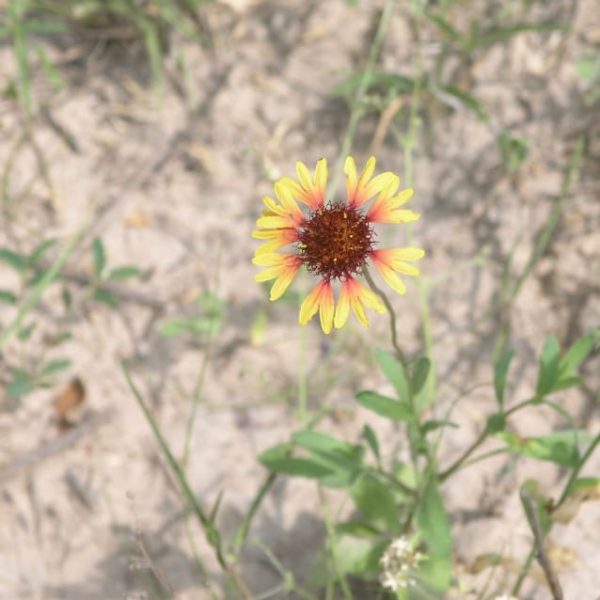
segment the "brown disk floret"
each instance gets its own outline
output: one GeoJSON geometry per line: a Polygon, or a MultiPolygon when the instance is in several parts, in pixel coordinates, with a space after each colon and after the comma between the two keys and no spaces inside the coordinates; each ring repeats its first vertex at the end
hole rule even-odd
{"type": "Polygon", "coordinates": [[[303,225],[299,233],[298,244],[298,251],[308,270],[327,281],[345,278],[357,273],[364,264],[373,246],[374,233],[370,223],[365,215],[344,203],[338,202],[320,208],[311,215],[303,225]]]}

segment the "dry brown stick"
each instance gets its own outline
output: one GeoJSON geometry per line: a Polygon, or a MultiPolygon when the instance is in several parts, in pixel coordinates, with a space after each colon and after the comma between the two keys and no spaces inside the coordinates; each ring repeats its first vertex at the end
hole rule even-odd
{"type": "Polygon", "coordinates": [[[48,442],[20,457],[16,459],[10,464],[0,469],[0,486],[6,483],[18,475],[25,474],[39,463],[58,454],[68,448],[93,431],[99,426],[109,421],[114,412],[112,409],[107,409],[99,413],[93,414],[78,426],[57,438],[48,442]]]}
{"type": "Polygon", "coordinates": [[[528,520],[533,532],[536,551],[536,557],[543,571],[552,595],[553,600],[564,600],[563,592],[559,581],[546,551],[544,537],[541,524],[539,521],[538,509],[535,505],[534,501],[526,491],[521,491],[521,499],[525,506],[530,518],[528,520]]]}

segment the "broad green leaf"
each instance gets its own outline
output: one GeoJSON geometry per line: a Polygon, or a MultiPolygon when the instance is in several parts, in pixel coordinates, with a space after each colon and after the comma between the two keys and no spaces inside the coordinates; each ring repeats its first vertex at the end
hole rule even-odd
{"type": "Polygon", "coordinates": [[[102,241],[99,237],[95,237],[92,243],[92,250],[94,262],[94,274],[96,278],[100,278],[104,269],[106,265],[106,258],[104,246],[102,241]]]}
{"type": "Polygon", "coordinates": [[[505,428],[505,417],[503,413],[496,413],[489,416],[487,420],[486,426],[486,430],[488,434],[494,434],[503,431],[505,428]]]}
{"type": "Polygon", "coordinates": [[[361,391],[356,396],[357,402],[362,406],[385,418],[395,421],[414,422],[415,418],[409,406],[405,403],[399,400],[382,395],[372,391],[361,391]]]}
{"type": "Polygon", "coordinates": [[[22,369],[12,369],[12,378],[8,383],[6,387],[7,395],[12,398],[21,398],[34,390],[34,386],[29,373],[22,369]]]}
{"type": "Polygon", "coordinates": [[[347,575],[354,575],[363,577],[375,575],[379,573],[380,569],[379,561],[388,543],[387,541],[380,542],[375,544],[370,540],[351,536],[344,536],[335,544],[333,549],[335,558],[336,569],[339,573],[347,575]]]}
{"type": "Polygon", "coordinates": [[[416,520],[420,536],[427,545],[427,553],[428,559],[424,561],[420,570],[424,581],[435,590],[439,592],[445,592],[449,587],[452,577],[452,566],[451,562],[452,544],[449,520],[435,479],[431,476],[423,491],[423,495],[417,507],[416,520]]]}
{"type": "Polygon", "coordinates": [[[397,394],[399,399],[405,402],[409,402],[410,394],[408,381],[404,367],[400,361],[396,359],[393,355],[386,351],[378,348],[375,353],[377,362],[383,372],[388,380],[393,386],[397,394]]]}
{"type": "Polygon", "coordinates": [[[415,407],[418,414],[420,414],[430,405],[433,400],[433,387],[431,379],[434,375],[432,362],[427,356],[419,356],[413,364],[411,370],[411,375],[410,384],[415,407]]]}
{"type": "Polygon", "coordinates": [[[378,462],[381,460],[379,444],[377,436],[373,429],[367,424],[363,425],[362,437],[366,441],[378,462]]]}
{"type": "Polygon", "coordinates": [[[496,437],[504,441],[512,452],[526,457],[553,462],[565,467],[575,468],[578,464],[580,457],[578,443],[585,442],[590,439],[586,432],[577,430],[567,430],[545,436],[533,437],[521,437],[514,433],[505,431],[497,433],[496,437]]]}
{"type": "Polygon", "coordinates": [[[9,249],[4,247],[0,247],[0,261],[5,263],[18,272],[22,274],[29,268],[29,262],[28,258],[17,253],[9,249]]]}
{"type": "Polygon", "coordinates": [[[45,364],[40,373],[42,377],[54,374],[70,367],[73,362],[69,359],[62,358],[64,359],[55,359],[45,364]]]}
{"type": "Polygon", "coordinates": [[[554,385],[558,379],[560,372],[560,347],[558,341],[554,335],[547,338],[543,347],[540,359],[538,378],[536,388],[536,394],[540,399],[552,391],[554,385]]]}
{"type": "Polygon", "coordinates": [[[135,277],[140,278],[144,273],[138,268],[134,266],[123,266],[111,270],[106,280],[113,281],[119,281],[135,277]]]}
{"type": "Polygon", "coordinates": [[[312,452],[321,453],[333,453],[353,459],[359,458],[360,454],[356,451],[361,449],[359,447],[337,439],[329,435],[312,430],[303,430],[292,433],[292,440],[299,446],[312,452]]]}
{"type": "Polygon", "coordinates": [[[93,295],[93,299],[97,301],[105,304],[113,308],[117,307],[119,303],[118,299],[112,292],[105,288],[99,288],[95,290],[93,295]]]}
{"type": "Polygon", "coordinates": [[[561,381],[565,377],[574,375],[577,368],[579,367],[592,351],[595,345],[600,339],[600,329],[587,334],[579,339],[569,348],[560,361],[560,377],[561,381]]]}
{"type": "Polygon", "coordinates": [[[508,371],[514,355],[514,351],[511,347],[499,357],[494,366],[494,386],[496,398],[501,412],[503,411],[504,403],[504,396],[508,371]]]}
{"type": "Polygon", "coordinates": [[[397,508],[395,499],[389,488],[389,484],[384,483],[373,475],[367,474],[355,481],[350,490],[350,494],[358,508],[367,521],[371,522],[394,534],[400,534],[401,530],[401,525],[399,519],[399,512],[397,508]]]}

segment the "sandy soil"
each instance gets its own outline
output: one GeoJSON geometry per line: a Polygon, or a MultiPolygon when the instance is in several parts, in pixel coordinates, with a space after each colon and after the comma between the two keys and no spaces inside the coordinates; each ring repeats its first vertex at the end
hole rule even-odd
{"type": "MultiPolygon", "coordinates": [[[[39,67],[34,69],[33,93],[39,112],[29,140],[14,102],[7,95],[0,100],[0,159],[10,211],[1,215],[0,244],[25,251],[51,236],[63,240],[92,216],[81,250],[67,265],[63,283],[72,293],[74,310],[64,310],[61,285],[52,286],[35,312],[36,327],[29,342],[11,341],[2,357],[3,379],[9,366],[31,363],[41,356],[71,358],[73,367],[55,379],[51,390],[39,390],[17,403],[0,390],[0,599],[205,598],[189,539],[193,539],[211,574],[219,572],[198,529],[186,523],[178,495],[148,427],[125,382],[118,362],[125,357],[175,452],[181,457],[191,396],[206,362],[189,468],[191,486],[206,507],[223,491],[221,527],[231,533],[266,474],[255,458],[260,451],[284,439],[298,426],[293,410],[303,343],[311,407],[327,402],[340,409],[321,428],[353,441],[369,419],[392,447],[398,434],[357,409],[352,395],[361,388],[386,389],[368,348],[387,345],[387,320],[375,315],[368,331],[356,324],[326,340],[314,323],[302,334],[292,304],[269,305],[249,263],[256,245],[249,235],[274,178],[293,172],[296,159],[312,164],[323,155],[335,161],[349,116],[345,104],[332,96],[332,87],[363,65],[381,2],[288,2],[214,3],[205,10],[216,44],[212,53],[182,39],[171,45],[185,54],[190,79],[182,84],[175,51],[166,57],[165,95],[158,102],[140,43],[108,43],[63,35],[57,43],[37,39],[57,65],[65,87],[53,90],[39,67]],[[158,330],[170,318],[194,312],[196,297],[209,291],[225,302],[224,325],[210,346],[187,337],[165,338],[158,330]],[[133,263],[145,272],[142,280],[117,284],[118,310],[89,300],[92,237],[103,239],[110,267],[133,263]],[[74,375],[82,379],[87,395],[68,433],[57,429],[53,399],[74,375]],[[252,343],[252,325],[264,310],[268,320],[261,343],[252,343]],[[64,331],[73,335],[56,347],[51,340],[64,331]]],[[[527,262],[535,234],[547,218],[578,136],[585,133],[590,144],[548,252],[528,279],[509,316],[517,357],[508,395],[512,403],[527,396],[535,384],[535,358],[546,336],[554,332],[564,346],[600,322],[598,172],[600,120],[584,102],[573,62],[600,44],[600,16],[593,0],[581,0],[570,14],[568,2],[538,3],[530,18],[573,21],[570,32],[523,33],[476,55],[468,71],[470,91],[488,107],[490,123],[482,123],[471,112],[438,105],[423,111],[423,127],[415,162],[415,208],[424,214],[413,235],[428,250],[424,270],[432,282],[431,312],[440,377],[440,413],[464,388],[491,380],[490,356],[497,321],[486,318],[505,260],[512,250],[517,271],[527,262]],[[517,176],[505,175],[495,139],[504,128],[528,140],[530,152],[517,176]]],[[[491,573],[468,574],[477,555],[493,551],[522,560],[530,538],[518,499],[518,485],[533,475],[551,496],[560,490],[566,474],[548,464],[496,458],[463,471],[444,488],[455,535],[457,574],[479,589],[491,573]]],[[[280,482],[261,509],[240,567],[252,590],[261,593],[281,580],[262,548],[266,546],[301,579],[310,569],[324,536],[318,498],[311,482],[280,482]]],[[[552,546],[561,553],[560,576],[568,600],[595,600],[600,594],[600,505],[588,503],[571,523],[552,531],[552,546]]],[[[478,432],[495,405],[490,387],[477,389],[460,403],[454,417],[461,427],[446,436],[444,455],[450,463],[478,432]]],[[[598,356],[585,367],[587,387],[554,397],[589,433],[598,431],[598,356]]],[[[403,8],[394,16],[380,61],[383,70],[410,76],[415,44],[403,8]]],[[[395,298],[403,346],[412,355],[421,347],[415,286],[405,298],[395,298]]],[[[525,413],[512,426],[521,435],[543,434],[566,425],[554,411],[539,409],[525,413]]],[[[403,156],[391,133],[376,148],[381,168],[403,172],[403,156]]],[[[368,156],[378,119],[373,114],[360,125],[354,153],[361,160],[368,156]]],[[[16,70],[11,47],[3,44],[0,55],[5,87],[16,70]]],[[[426,62],[438,51],[436,30],[427,25],[423,44],[426,62]]],[[[547,590],[532,578],[522,598],[548,599],[547,590]]],[[[19,289],[13,271],[0,265],[0,287],[19,289]]],[[[588,475],[600,472],[599,452],[583,470],[588,475]]],[[[473,11],[483,16],[493,3],[478,2],[473,11]]],[[[495,581],[512,581],[514,574],[498,571],[495,581]]],[[[446,77],[465,72],[450,61],[446,77]]],[[[2,307],[2,324],[10,320],[13,309],[2,307]]],[[[455,19],[467,28],[467,15],[455,19]]]]}

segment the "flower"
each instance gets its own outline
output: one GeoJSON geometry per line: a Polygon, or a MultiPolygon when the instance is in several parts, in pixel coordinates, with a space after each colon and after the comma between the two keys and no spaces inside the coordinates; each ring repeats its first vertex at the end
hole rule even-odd
{"type": "Polygon", "coordinates": [[[415,549],[415,540],[410,540],[404,537],[400,537],[391,542],[380,559],[380,564],[382,571],[380,578],[380,582],[383,587],[394,592],[400,589],[414,586],[417,583],[415,577],[418,570],[419,563],[427,557],[415,549]]]}
{"type": "Polygon", "coordinates": [[[257,227],[252,236],[264,242],[255,252],[253,264],[266,268],[254,278],[258,282],[274,280],[270,295],[272,302],[282,296],[302,266],[321,280],[300,305],[299,324],[306,325],[318,311],[322,329],[327,335],[334,328],[342,328],[347,321],[351,310],[363,325],[368,325],[365,306],[383,314],[386,310],[379,297],[358,280],[357,276],[364,275],[369,261],[390,287],[400,294],[406,293],[406,287],[398,275],[419,276],[419,270],[410,263],[424,257],[424,250],[414,247],[382,249],[376,247],[374,223],[409,223],[420,218],[419,214],[403,207],[412,197],[413,189],[399,190],[400,178],[392,172],[385,172],[374,176],[376,159],[371,156],[359,176],[353,157],[347,157],[345,166],[347,201],[325,200],[328,171],[326,158],[317,162],[313,175],[302,161],[296,165],[297,180],[286,176],[274,184],[275,198],[264,197],[265,210],[257,221],[257,227]],[[333,285],[339,281],[339,297],[336,307],[333,285]],[[282,250],[291,245],[291,250],[282,250]]]}

